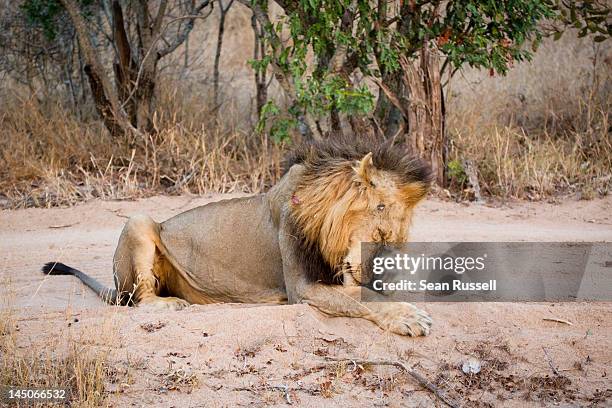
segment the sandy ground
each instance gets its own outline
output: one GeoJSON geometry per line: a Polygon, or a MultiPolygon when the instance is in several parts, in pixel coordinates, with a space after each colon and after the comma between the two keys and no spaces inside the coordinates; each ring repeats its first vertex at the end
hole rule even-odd
{"type": "MultiPolygon", "coordinates": [[[[383,332],[371,323],[360,319],[330,318],[305,305],[274,306],[225,304],[190,307],[183,311],[152,314],[138,309],[105,306],[73,277],[45,277],[38,271],[43,263],[56,259],[85,271],[110,285],[112,256],[122,225],[130,214],[145,212],[160,220],[221,197],[156,197],[139,201],[94,201],[69,209],[32,209],[0,212],[0,296],[4,308],[11,306],[18,320],[20,345],[24,348],[69,340],[88,347],[110,350],[112,371],[107,385],[109,406],[285,406],[443,406],[440,400],[396,367],[329,363],[328,358],[400,360],[417,370],[462,406],[604,406],[612,402],[612,303],[436,303],[419,305],[434,317],[433,333],[425,338],[411,339],[383,332]],[[480,361],[482,368],[479,374],[465,375],[459,367],[469,358],[480,361]],[[570,325],[544,319],[565,319],[570,325]]],[[[612,241],[612,197],[604,200],[569,202],[563,204],[519,203],[497,208],[429,200],[417,210],[411,235],[414,241],[612,241]]]]}

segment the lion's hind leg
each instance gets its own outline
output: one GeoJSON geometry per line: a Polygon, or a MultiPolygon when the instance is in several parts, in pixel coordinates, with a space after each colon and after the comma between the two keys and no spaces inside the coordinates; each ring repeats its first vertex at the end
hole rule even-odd
{"type": "Polygon", "coordinates": [[[121,299],[122,304],[134,304],[138,306],[144,306],[156,309],[179,310],[189,305],[185,300],[175,297],[160,297],[165,289],[165,283],[168,279],[167,274],[173,272],[163,260],[159,247],[160,243],[159,224],[147,216],[139,215],[130,218],[123,229],[114,258],[114,271],[116,287],[121,299]]]}

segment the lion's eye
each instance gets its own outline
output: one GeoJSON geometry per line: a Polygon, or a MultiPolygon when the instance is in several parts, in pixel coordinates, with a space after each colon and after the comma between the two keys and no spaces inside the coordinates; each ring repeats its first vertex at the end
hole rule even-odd
{"type": "Polygon", "coordinates": [[[376,209],[379,211],[383,211],[385,208],[386,207],[385,204],[381,203],[377,205],[376,209]]]}

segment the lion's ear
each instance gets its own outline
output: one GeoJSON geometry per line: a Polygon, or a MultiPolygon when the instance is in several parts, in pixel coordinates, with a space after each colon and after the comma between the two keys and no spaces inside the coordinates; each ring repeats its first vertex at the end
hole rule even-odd
{"type": "Polygon", "coordinates": [[[369,184],[371,183],[371,178],[372,172],[374,168],[372,157],[372,153],[370,152],[364,156],[359,163],[355,170],[357,174],[364,183],[369,184]]]}

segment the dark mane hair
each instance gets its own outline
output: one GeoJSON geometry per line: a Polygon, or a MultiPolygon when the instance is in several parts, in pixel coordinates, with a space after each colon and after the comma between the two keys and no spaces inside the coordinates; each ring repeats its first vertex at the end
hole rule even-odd
{"type": "Polygon", "coordinates": [[[296,164],[305,164],[307,174],[312,172],[320,174],[343,163],[360,160],[367,154],[371,152],[374,166],[378,169],[394,174],[399,178],[400,183],[405,184],[416,182],[421,182],[428,185],[433,181],[433,174],[429,166],[422,160],[405,152],[403,148],[393,145],[392,140],[382,140],[371,137],[357,137],[353,135],[335,138],[330,138],[322,141],[305,143],[298,146],[288,154],[283,164],[283,174],[292,166],[296,164]]]}
{"type": "Polygon", "coordinates": [[[317,242],[308,239],[292,217],[289,218],[289,232],[293,239],[294,253],[306,276],[310,281],[319,282],[326,284],[343,284],[343,277],[337,273],[336,268],[329,264],[323,256],[317,242]]]}
{"type": "MultiPolygon", "coordinates": [[[[356,161],[362,160],[368,153],[372,153],[373,164],[378,169],[394,174],[400,184],[422,183],[428,187],[432,180],[432,174],[428,165],[416,157],[406,154],[402,148],[393,145],[391,141],[382,141],[367,137],[360,138],[349,136],[302,144],[296,147],[286,158],[283,164],[283,174],[296,163],[305,165],[303,181],[307,183],[327,177],[335,178],[340,167],[352,167],[356,161]]],[[[293,215],[289,219],[290,234],[294,239],[294,252],[306,275],[310,280],[328,284],[341,284],[343,280],[342,275],[337,273],[339,265],[330,265],[323,255],[319,243],[308,238],[293,215]]]]}

